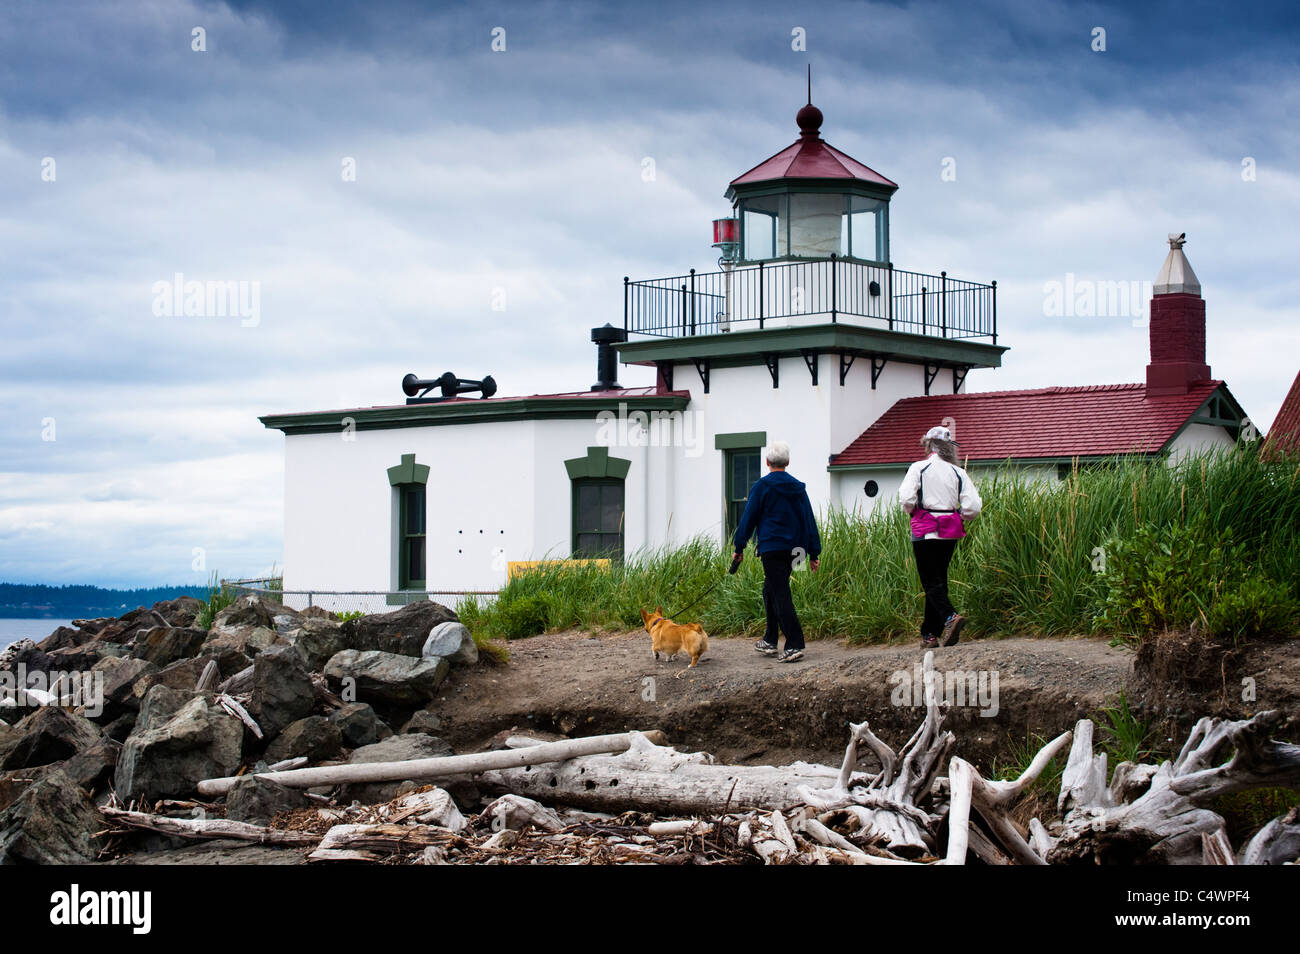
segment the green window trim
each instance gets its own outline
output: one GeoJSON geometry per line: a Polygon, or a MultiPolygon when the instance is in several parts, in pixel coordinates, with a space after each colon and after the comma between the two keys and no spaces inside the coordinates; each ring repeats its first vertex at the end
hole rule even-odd
{"type": "Polygon", "coordinates": [[[715,435],[715,449],[720,450],[750,449],[755,447],[762,448],[767,445],[766,432],[762,431],[746,432],[722,433],[715,435]]]}
{"type": "Polygon", "coordinates": [[[614,478],[620,480],[625,479],[632,465],[630,460],[610,456],[608,446],[587,447],[587,456],[565,460],[565,467],[571,481],[587,478],[614,478]]]}
{"type": "Polygon", "coordinates": [[[417,484],[422,485],[427,484],[430,469],[429,465],[415,464],[415,454],[402,454],[401,463],[387,469],[388,480],[391,486],[396,486],[404,484],[417,484]]]}

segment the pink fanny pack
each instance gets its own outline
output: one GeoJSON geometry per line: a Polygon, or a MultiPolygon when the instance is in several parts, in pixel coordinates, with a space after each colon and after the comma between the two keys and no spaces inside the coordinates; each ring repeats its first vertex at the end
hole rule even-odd
{"type": "Polygon", "coordinates": [[[937,514],[918,508],[911,515],[911,533],[914,538],[922,538],[931,533],[936,533],[940,539],[957,539],[965,536],[964,523],[961,513],[943,513],[937,514]]]}

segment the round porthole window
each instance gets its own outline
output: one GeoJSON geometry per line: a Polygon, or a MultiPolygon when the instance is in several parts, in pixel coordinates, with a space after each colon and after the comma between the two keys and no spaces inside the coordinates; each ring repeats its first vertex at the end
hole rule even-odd
{"type": "Polygon", "coordinates": [[[872,480],[868,480],[864,486],[864,492],[869,497],[875,497],[879,491],[879,487],[876,481],[872,480]]]}

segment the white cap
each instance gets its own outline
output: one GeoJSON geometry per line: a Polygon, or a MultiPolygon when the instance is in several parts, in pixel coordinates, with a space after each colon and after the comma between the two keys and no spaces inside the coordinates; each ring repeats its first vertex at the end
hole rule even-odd
{"type": "Polygon", "coordinates": [[[922,437],[922,442],[938,439],[955,443],[948,428],[941,426],[934,426],[922,437]]]}

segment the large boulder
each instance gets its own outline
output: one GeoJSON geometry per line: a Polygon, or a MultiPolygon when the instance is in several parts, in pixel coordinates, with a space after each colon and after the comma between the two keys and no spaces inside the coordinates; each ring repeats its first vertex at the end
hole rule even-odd
{"type": "Polygon", "coordinates": [[[360,617],[343,623],[343,630],[348,648],[365,651],[374,650],[420,658],[424,645],[433,627],[441,623],[459,620],[453,610],[427,599],[408,604],[395,612],[360,617]]]}
{"type": "Polygon", "coordinates": [[[332,712],[328,717],[329,721],[340,729],[343,746],[354,749],[373,744],[393,734],[391,728],[379,719],[370,704],[354,702],[332,712]]]}
{"type": "Polygon", "coordinates": [[[14,725],[0,728],[0,769],[8,770],[33,767],[63,761],[92,746],[102,738],[102,732],[87,719],[55,706],[45,706],[39,708],[14,725]]]}
{"type": "Polygon", "coordinates": [[[315,704],[315,691],[310,676],[299,654],[293,646],[285,644],[260,652],[254,662],[254,670],[252,696],[248,709],[267,739],[272,739],[291,723],[308,716],[315,704]]]}
{"type": "Polygon", "coordinates": [[[313,617],[307,617],[302,620],[300,627],[285,636],[292,641],[302,656],[309,670],[315,672],[322,671],[326,663],[337,653],[349,647],[342,628],[343,624],[329,619],[313,617]]]}
{"type": "Polygon", "coordinates": [[[96,846],[93,836],[103,825],[100,815],[81,787],[63,771],[53,770],[33,784],[8,807],[0,812],[0,864],[85,864],[95,860],[96,846]]]}
{"type": "Polygon", "coordinates": [[[215,704],[209,696],[157,685],[146,696],[135,728],[124,744],[118,762],[114,785],[119,797],[125,801],[139,797],[154,799],[192,793],[202,779],[231,775],[239,765],[244,727],[242,723],[215,704]]]}
{"type": "Polygon", "coordinates": [[[246,776],[238,780],[228,794],[226,802],[226,818],[230,820],[265,825],[278,813],[307,806],[311,802],[303,792],[289,788],[276,782],[254,776],[246,776]]]}
{"type": "Polygon", "coordinates": [[[172,689],[193,690],[197,684],[199,678],[209,662],[208,658],[196,657],[178,660],[159,671],[140,677],[133,685],[132,692],[137,698],[142,700],[154,685],[164,685],[172,689]]]}
{"type": "Polygon", "coordinates": [[[422,648],[422,657],[427,658],[439,657],[446,658],[451,665],[472,665],[477,663],[479,655],[478,649],[467,627],[458,621],[451,621],[436,624],[431,631],[422,648]]]}
{"type": "Polygon", "coordinates": [[[92,673],[103,673],[102,710],[93,716],[100,722],[112,721],[125,712],[138,709],[140,700],[133,694],[132,689],[137,680],[158,671],[158,666],[146,660],[108,656],[102,659],[92,667],[92,673]]]}
{"type": "Polygon", "coordinates": [[[432,698],[450,666],[442,657],[427,659],[374,650],[363,651],[348,649],[333,656],[325,667],[325,676],[348,698],[349,689],[355,690],[355,700],[398,706],[419,706],[432,698]]]}
{"type": "Polygon", "coordinates": [[[165,667],[178,660],[193,657],[208,638],[208,633],[202,629],[186,627],[157,626],[137,634],[131,654],[136,658],[147,660],[160,667],[165,667]]]}
{"type": "Polygon", "coordinates": [[[200,657],[216,659],[223,678],[227,678],[248,666],[258,654],[282,641],[273,629],[261,626],[235,628],[219,631],[211,630],[199,649],[200,657]]]}
{"type": "Polygon", "coordinates": [[[105,642],[95,639],[76,646],[68,646],[50,651],[51,669],[65,672],[70,671],[82,671],[92,669],[100,660],[110,657],[123,657],[131,655],[131,648],[122,644],[105,642]]]}
{"type": "Polygon", "coordinates": [[[283,729],[267,748],[264,757],[265,761],[272,763],[298,757],[306,757],[312,762],[318,762],[333,758],[341,752],[343,745],[342,733],[338,725],[324,716],[309,716],[292,723],[283,729]]]}
{"type": "Polygon", "coordinates": [[[37,647],[48,654],[61,649],[69,649],[81,646],[95,638],[95,632],[75,627],[60,626],[44,639],[37,643],[37,647]]]}
{"type": "MultiPolygon", "coordinates": [[[[349,764],[358,764],[407,761],[454,755],[453,749],[444,740],[423,734],[396,735],[378,743],[363,747],[352,753],[349,764]]],[[[427,781],[406,780],[390,782],[344,785],[340,791],[340,799],[344,802],[358,801],[364,804],[375,804],[391,800],[401,789],[410,789],[427,783],[427,781]]]]}

